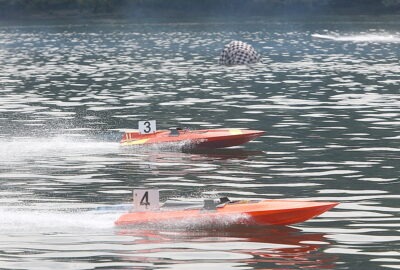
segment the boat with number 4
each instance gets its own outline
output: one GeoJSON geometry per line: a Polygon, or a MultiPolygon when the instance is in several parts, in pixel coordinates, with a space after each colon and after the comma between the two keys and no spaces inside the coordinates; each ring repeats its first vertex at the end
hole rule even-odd
{"type": "MultiPolygon", "coordinates": [[[[231,201],[226,197],[215,200],[204,200],[204,202],[194,201],[195,202],[167,200],[162,207],[146,210],[146,208],[141,210],[127,213],[122,215],[115,223],[117,225],[159,224],[165,222],[175,222],[188,220],[205,220],[212,224],[217,223],[221,220],[230,220],[230,225],[288,225],[303,222],[319,215],[339,204],[336,202],[322,202],[300,201],[278,200],[244,200],[231,201]]],[[[144,193],[141,200],[137,200],[136,205],[151,205],[148,201],[148,193],[144,193]]]]}
{"type": "Polygon", "coordinates": [[[185,148],[206,149],[222,148],[240,145],[255,139],[266,133],[264,131],[254,130],[230,129],[193,130],[189,130],[178,128],[172,128],[168,130],[161,130],[148,134],[144,134],[137,131],[131,132],[126,132],[123,136],[120,142],[121,146],[141,146],[159,144],[184,143],[185,148]]]}

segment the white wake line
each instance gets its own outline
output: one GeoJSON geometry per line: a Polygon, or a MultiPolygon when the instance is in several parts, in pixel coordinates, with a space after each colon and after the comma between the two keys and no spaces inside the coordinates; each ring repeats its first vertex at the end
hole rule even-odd
{"type": "Polygon", "coordinates": [[[384,42],[388,43],[395,42],[393,43],[400,42],[400,37],[398,36],[387,34],[367,34],[353,35],[343,36],[335,35],[315,34],[310,35],[314,38],[330,40],[338,41],[342,41],[363,42],[384,42]]]}

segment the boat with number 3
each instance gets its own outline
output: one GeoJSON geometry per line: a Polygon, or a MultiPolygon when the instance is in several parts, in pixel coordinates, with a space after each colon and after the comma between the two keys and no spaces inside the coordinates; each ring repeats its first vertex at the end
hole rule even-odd
{"type": "Polygon", "coordinates": [[[137,131],[131,132],[126,132],[123,136],[120,142],[120,146],[142,146],[160,144],[183,143],[186,148],[197,149],[209,149],[229,147],[240,145],[255,139],[266,133],[264,131],[254,130],[230,129],[195,130],[188,130],[177,128],[171,128],[173,129],[156,131],[154,133],[144,134],[137,131]]]}

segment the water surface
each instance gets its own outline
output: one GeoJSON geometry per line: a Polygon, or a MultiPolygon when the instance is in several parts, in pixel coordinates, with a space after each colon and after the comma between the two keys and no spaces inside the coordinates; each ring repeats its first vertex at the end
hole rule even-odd
{"type": "Polygon", "coordinates": [[[339,20],[329,20],[312,23],[302,22],[186,23],[138,24],[119,21],[88,24],[47,24],[0,27],[0,164],[0,269],[297,269],[305,268],[350,269],[400,268],[398,199],[400,138],[399,55],[400,25],[374,19],[367,22],[351,23],[339,20]],[[129,204],[134,187],[160,188],[162,200],[173,198],[187,199],[226,196],[237,199],[289,199],[342,202],[339,206],[316,219],[290,227],[228,228],[205,230],[195,223],[172,224],[166,227],[121,229],[114,226],[114,220],[126,210],[119,206],[129,204]],[[266,130],[266,135],[241,147],[202,153],[183,153],[178,149],[123,149],[117,144],[123,130],[137,128],[137,120],[156,119],[159,128],[178,126],[194,129],[229,127],[266,130]],[[220,49],[233,39],[249,42],[263,55],[263,65],[224,67],[216,65],[220,49]]]}

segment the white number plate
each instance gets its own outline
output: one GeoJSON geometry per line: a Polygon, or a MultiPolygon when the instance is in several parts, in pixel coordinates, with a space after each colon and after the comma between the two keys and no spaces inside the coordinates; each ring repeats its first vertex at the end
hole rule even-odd
{"type": "Polygon", "coordinates": [[[142,189],[136,189],[133,191],[133,195],[134,209],[135,211],[154,210],[160,209],[159,208],[159,190],[152,189],[148,190],[142,189]]]}
{"type": "Polygon", "coordinates": [[[149,120],[145,121],[139,121],[138,124],[139,133],[142,134],[151,134],[156,132],[156,120],[149,120]]]}

